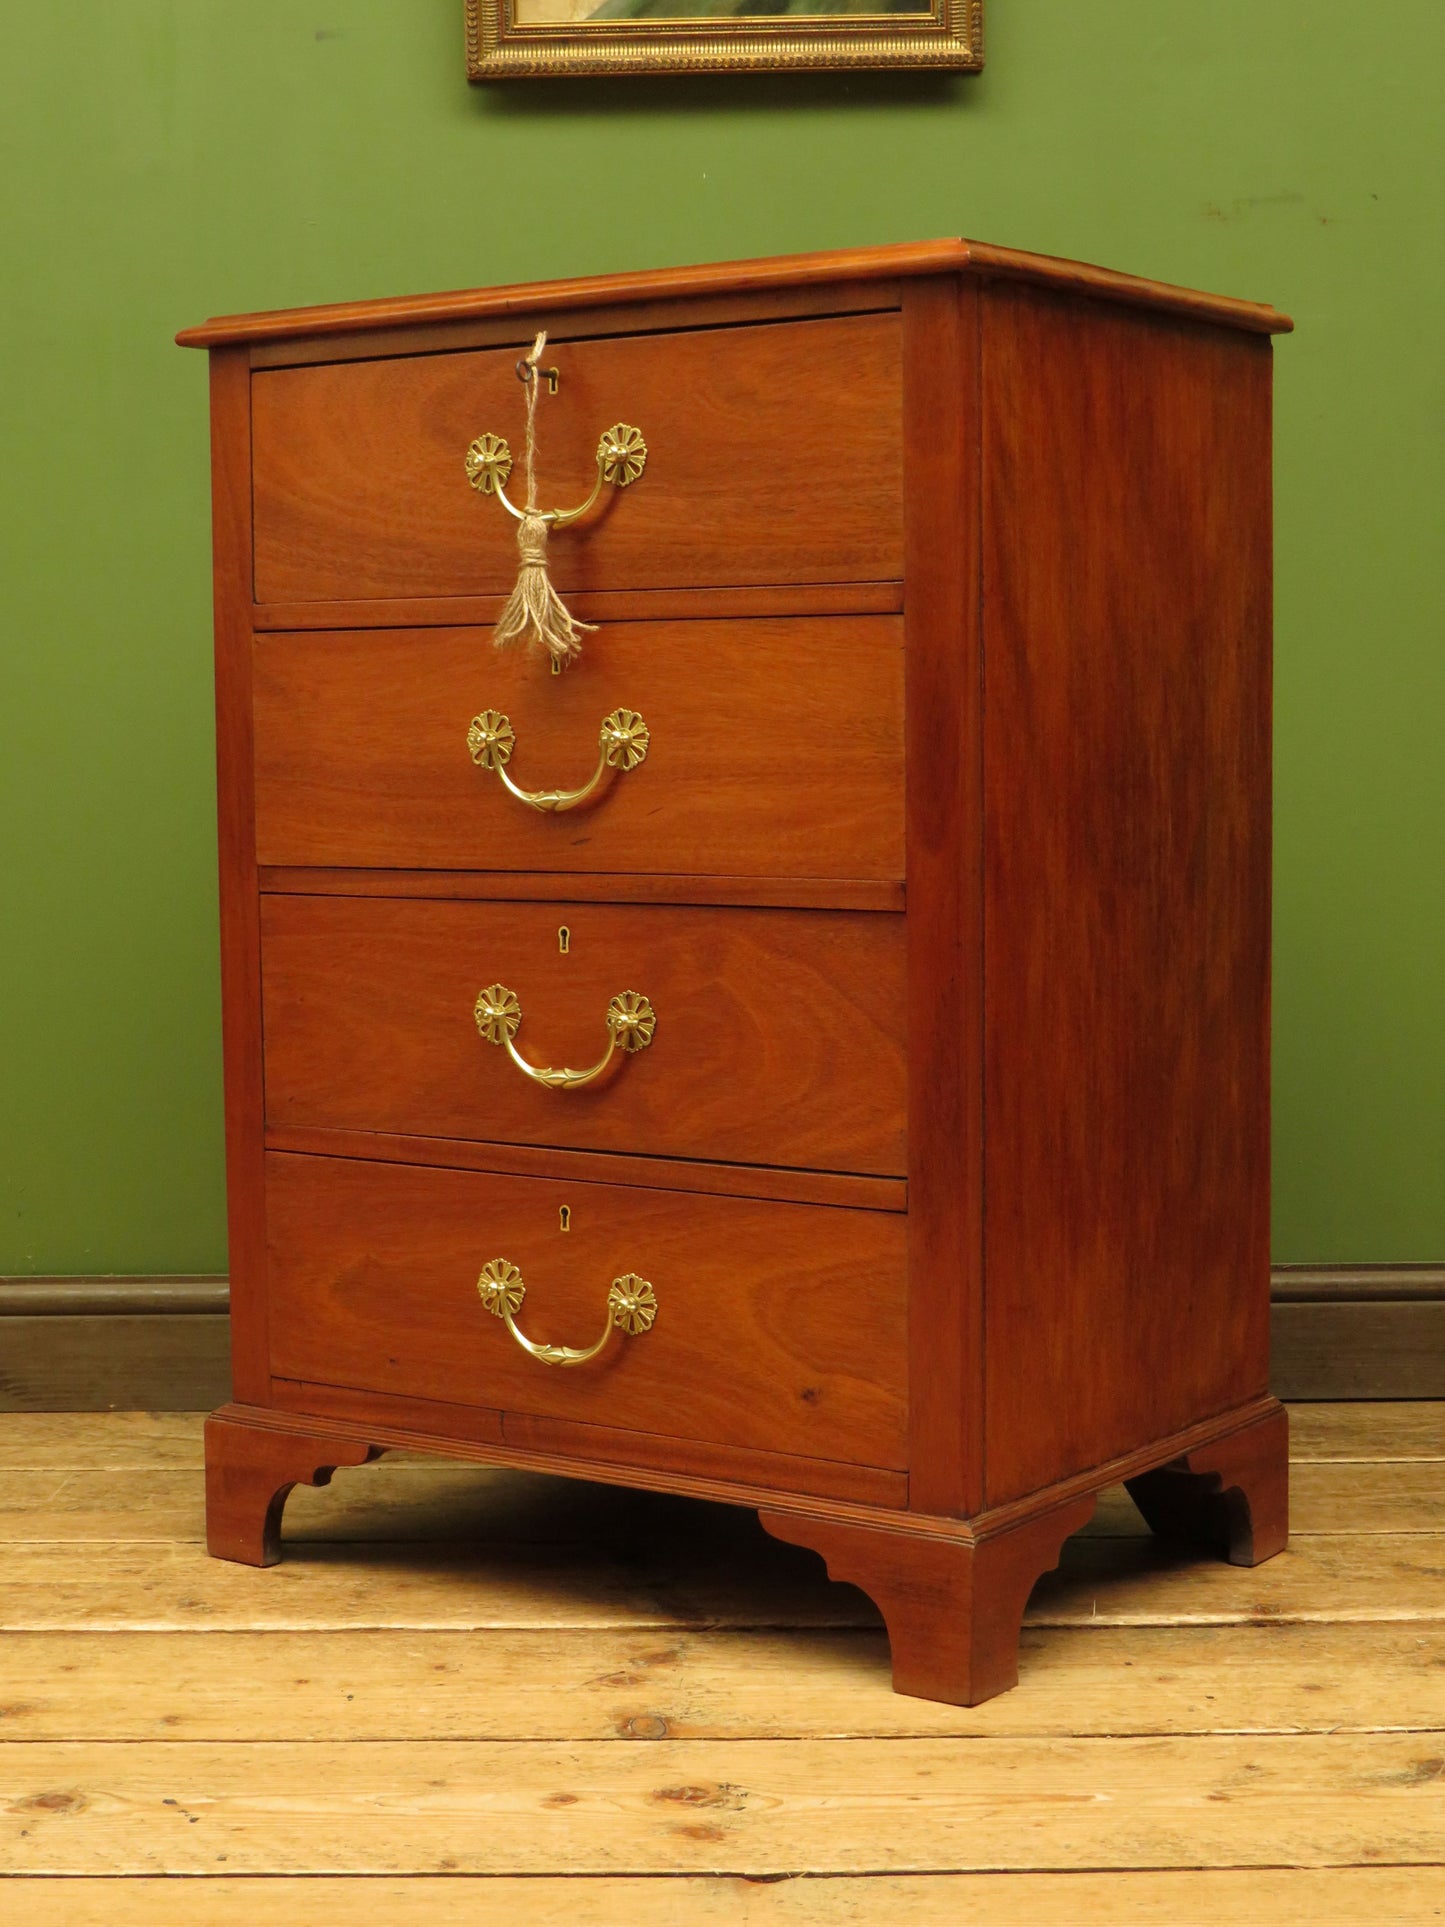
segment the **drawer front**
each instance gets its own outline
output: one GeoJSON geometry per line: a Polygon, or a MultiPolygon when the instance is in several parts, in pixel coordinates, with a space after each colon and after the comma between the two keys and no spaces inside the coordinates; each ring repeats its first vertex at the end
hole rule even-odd
{"type": "MultiPolygon", "coordinates": [[[[904,1215],[271,1153],[267,1160],[272,1370],[287,1379],[577,1421],[671,1437],[894,1468],[906,1464],[904,1215]],[[646,1280],[657,1307],[651,1327],[632,1336],[616,1328],[598,1357],[579,1367],[548,1365],[527,1354],[479,1296],[478,1281],[486,1266],[505,1281],[514,1266],[526,1290],[514,1323],[533,1342],[587,1349],[605,1330],[611,1281],[646,1280]]],[[[633,1304],[647,1296],[627,1283],[633,1304]]]]}
{"type": "Polygon", "coordinates": [[[903,878],[903,624],[898,616],[608,624],[574,667],[557,676],[525,652],[498,652],[477,629],[313,632],[258,637],[254,650],[257,847],[262,864],[802,877],[895,880],[903,878]],[[473,762],[468,726],[484,710],[507,717],[515,740],[506,773],[526,791],[582,786],[597,766],[601,722],[620,707],[642,715],[648,734],[645,761],[607,771],[588,802],[567,811],[541,811],[506,792],[498,772],[473,762]]]}
{"type": "Polygon", "coordinates": [[[903,917],[879,913],[269,896],[262,908],[266,1107],[268,1123],[512,1142],[886,1175],[904,1174],[905,1085],[903,917]],[[645,995],[655,1019],[648,1042],[626,1032],[597,1080],[571,1089],[541,1086],[480,1031],[473,1011],[479,994],[497,985],[514,993],[520,1016],[512,1047],[534,1067],[590,1069],[609,1049],[608,1005],[627,992],[645,995]]]}
{"type": "MultiPolygon", "coordinates": [[[[640,429],[648,449],[644,475],[552,539],[553,576],[562,591],[896,580],[902,573],[900,321],[897,312],[697,332],[558,343],[546,357],[562,374],[558,394],[538,402],[539,504],[564,509],[584,500],[595,477],[597,440],[618,421],[640,429]]],[[[506,593],[517,573],[516,524],[498,501],[469,486],[463,462],[469,443],[485,431],[506,438],[513,453],[512,500],[526,500],[521,466],[526,403],[512,348],[258,371],[252,378],[255,592],[259,602],[506,593]]]]}

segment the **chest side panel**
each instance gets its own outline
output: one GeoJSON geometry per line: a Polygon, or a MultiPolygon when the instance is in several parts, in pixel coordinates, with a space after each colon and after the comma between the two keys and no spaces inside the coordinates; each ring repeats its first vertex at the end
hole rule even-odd
{"type": "Polygon", "coordinates": [[[1269,343],[1016,288],[992,291],[984,317],[986,1280],[988,1501],[996,1504],[1263,1392],[1267,1356],[1270,570],[1269,343]]]}

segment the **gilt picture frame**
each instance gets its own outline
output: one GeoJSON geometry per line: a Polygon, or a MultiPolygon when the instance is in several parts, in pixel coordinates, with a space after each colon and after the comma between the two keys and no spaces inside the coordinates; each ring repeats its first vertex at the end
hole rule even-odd
{"type": "Polygon", "coordinates": [[[969,71],[983,67],[983,0],[466,0],[467,77],[474,82],[552,76],[706,73],[754,69],[902,68],[969,71]]]}

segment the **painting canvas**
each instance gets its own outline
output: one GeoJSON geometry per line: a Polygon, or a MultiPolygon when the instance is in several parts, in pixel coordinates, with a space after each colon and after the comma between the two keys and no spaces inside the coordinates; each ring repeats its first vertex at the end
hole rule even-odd
{"type": "Polygon", "coordinates": [[[711,72],[753,68],[859,66],[976,69],[982,65],[982,0],[467,0],[468,71],[474,81],[556,74],[647,72],[711,72]]]}

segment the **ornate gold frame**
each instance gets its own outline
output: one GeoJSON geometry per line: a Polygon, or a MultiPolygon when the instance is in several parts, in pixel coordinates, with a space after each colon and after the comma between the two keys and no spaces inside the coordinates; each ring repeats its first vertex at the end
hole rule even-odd
{"type": "Polygon", "coordinates": [[[758,16],[585,22],[563,25],[518,26],[514,18],[516,0],[466,0],[467,77],[474,82],[555,75],[722,72],[752,69],[828,69],[846,67],[978,70],[983,66],[982,0],[932,0],[929,13],[758,16]]]}

